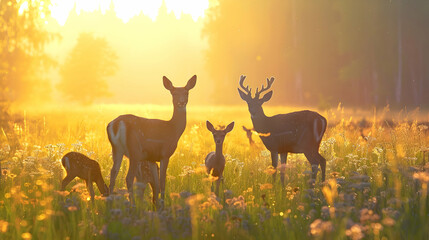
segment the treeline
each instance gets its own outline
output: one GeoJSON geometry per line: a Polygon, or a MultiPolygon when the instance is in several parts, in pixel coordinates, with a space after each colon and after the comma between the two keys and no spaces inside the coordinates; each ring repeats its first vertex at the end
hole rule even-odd
{"type": "Polygon", "coordinates": [[[238,98],[235,87],[241,74],[247,74],[250,84],[255,88],[265,82],[266,77],[275,76],[273,101],[278,104],[317,105],[321,107],[335,106],[339,101],[348,106],[365,107],[390,105],[396,107],[429,107],[429,27],[429,1],[425,0],[406,1],[402,0],[363,0],[359,1],[351,0],[270,0],[264,1],[252,0],[240,1],[218,0],[219,4],[208,12],[203,35],[208,40],[207,65],[211,75],[216,81],[217,92],[223,92],[218,97],[218,101],[226,103],[236,102],[238,98]]]}

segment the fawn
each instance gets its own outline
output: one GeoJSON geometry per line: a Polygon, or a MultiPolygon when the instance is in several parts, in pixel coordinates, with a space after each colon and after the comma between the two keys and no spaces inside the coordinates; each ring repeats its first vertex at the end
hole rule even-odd
{"type": "Polygon", "coordinates": [[[208,120],[206,123],[208,130],[212,132],[216,146],[215,152],[211,152],[206,156],[205,160],[205,164],[208,174],[210,174],[214,177],[219,177],[216,181],[216,189],[215,193],[218,197],[220,181],[223,183],[223,173],[225,165],[225,159],[222,152],[223,144],[226,134],[231,131],[234,127],[234,122],[230,123],[225,129],[220,130],[216,130],[208,120]]]}
{"type": "Polygon", "coordinates": [[[249,145],[252,146],[254,145],[254,142],[252,138],[252,134],[254,134],[251,132],[255,130],[252,128],[247,128],[243,125],[242,127],[243,129],[246,133],[246,135],[249,141],[249,145]]]}
{"type": "Polygon", "coordinates": [[[65,187],[76,177],[78,177],[85,180],[88,189],[90,193],[91,199],[93,202],[94,196],[93,182],[95,182],[100,192],[103,196],[107,196],[109,194],[109,190],[103,179],[99,163],[97,161],[93,160],[82,154],[77,152],[70,152],[63,156],[61,161],[64,168],[66,169],[67,175],[62,181],[61,191],[64,191],[65,187]]]}
{"type": "Polygon", "coordinates": [[[157,206],[158,202],[159,186],[159,166],[154,162],[147,161],[143,160],[144,161],[139,161],[138,165],[137,179],[139,183],[140,181],[141,187],[141,194],[143,197],[147,184],[149,183],[152,189],[153,197],[152,195],[152,200],[154,205],[157,206]]]}

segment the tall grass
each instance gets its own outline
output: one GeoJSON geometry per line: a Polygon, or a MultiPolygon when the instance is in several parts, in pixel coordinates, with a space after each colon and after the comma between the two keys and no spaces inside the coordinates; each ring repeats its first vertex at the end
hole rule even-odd
{"type": "MultiPolygon", "coordinates": [[[[155,211],[151,205],[149,190],[134,206],[128,202],[125,187],[125,179],[128,161],[124,160],[117,180],[118,194],[107,198],[97,197],[93,205],[89,200],[89,195],[82,181],[76,178],[63,193],[59,191],[64,172],[60,162],[62,155],[69,151],[79,151],[100,162],[102,173],[107,183],[112,164],[109,145],[105,129],[108,122],[120,114],[131,112],[137,115],[169,119],[172,109],[153,106],[111,106],[103,105],[84,110],[26,111],[13,121],[14,131],[20,143],[15,153],[9,154],[12,148],[6,135],[1,136],[2,180],[0,186],[0,239],[224,239],[336,239],[340,238],[361,239],[429,239],[428,192],[429,166],[423,162],[424,151],[429,145],[428,127],[409,120],[425,117],[423,113],[392,113],[386,110],[379,113],[345,112],[341,107],[336,110],[322,113],[332,125],[328,128],[321,145],[321,153],[327,160],[327,181],[320,184],[320,173],[314,189],[307,183],[310,178],[310,165],[302,154],[289,154],[286,169],[286,186],[282,189],[278,175],[276,183],[272,182],[273,169],[269,168],[271,162],[269,153],[255,135],[256,145],[251,148],[241,125],[252,126],[246,107],[209,107],[189,109],[187,127],[169,164],[167,174],[166,201],[164,210],[155,211]],[[224,151],[226,158],[223,191],[218,199],[211,192],[211,183],[204,170],[203,161],[206,155],[215,149],[211,134],[205,127],[205,119],[218,124],[226,124],[234,120],[237,127],[225,138],[224,151]],[[379,120],[389,114],[394,117],[395,126],[390,128],[379,124],[379,120]],[[371,123],[362,136],[360,128],[355,122],[365,116],[371,123]]],[[[267,113],[289,112],[287,108],[268,108],[267,113]]]]}

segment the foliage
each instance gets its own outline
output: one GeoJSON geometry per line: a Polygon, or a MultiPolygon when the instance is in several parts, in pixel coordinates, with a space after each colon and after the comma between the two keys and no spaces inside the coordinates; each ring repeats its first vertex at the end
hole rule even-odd
{"type": "Polygon", "coordinates": [[[237,1],[219,0],[218,5],[208,11],[203,33],[208,42],[209,46],[206,52],[207,60],[206,65],[211,75],[216,81],[217,92],[223,91],[225,95],[217,95],[219,102],[232,102],[237,94],[232,86],[236,86],[240,75],[247,74],[251,85],[257,86],[263,83],[266,77],[276,76],[276,90],[272,101],[276,103],[326,105],[324,97],[319,97],[320,93],[333,98],[328,101],[332,103],[342,102],[348,105],[363,107],[389,105],[396,107],[413,106],[428,107],[429,95],[425,94],[429,89],[429,71],[426,67],[429,62],[429,30],[425,26],[429,20],[429,2],[424,0],[410,1],[397,0],[389,1],[346,1],[342,0],[326,1],[273,0],[265,1],[237,1]]]}
{"type": "MultiPolygon", "coordinates": [[[[77,179],[63,192],[59,192],[62,175],[60,159],[64,153],[72,150],[81,152],[100,162],[103,175],[107,178],[112,164],[109,145],[105,132],[105,123],[123,111],[123,106],[117,109],[96,107],[98,111],[88,110],[53,111],[36,116],[32,115],[23,122],[15,122],[15,130],[23,143],[18,151],[3,162],[3,180],[0,190],[0,239],[149,239],[153,238],[172,239],[286,239],[405,239],[427,239],[429,219],[427,213],[429,205],[428,193],[429,171],[421,151],[429,145],[429,135],[427,126],[397,115],[389,125],[383,125],[378,121],[357,124],[351,119],[357,115],[344,115],[344,109],[323,113],[331,125],[328,129],[321,144],[321,153],[327,158],[327,183],[320,183],[320,174],[315,187],[311,188],[307,182],[310,177],[310,166],[302,155],[290,154],[286,165],[287,185],[282,190],[278,175],[276,183],[271,182],[274,169],[269,168],[271,161],[269,155],[258,138],[254,147],[249,147],[245,132],[238,128],[229,133],[224,144],[226,159],[223,193],[217,199],[210,191],[211,182],[202,166],[205,155],[214,150],[213,140],[203,121],[195,118],[201,114],[214,118],[220,115],[236,120],[236,124],[248,123],[247,109],[199,109],[190,117],[187,128],[179,143],[177,151],[171,158],[167,175],[167,195],[165,207],[162,211],[153,211],[150,201],[150,194],[147,190],[142,200],[132,207],[126,198],[125,179],[127,168],[127,159],[123,164],[117,180],[118,194],[105,198],[97,197],[94,204],[88,201],[89,195],[82,181],[77,179]]],[[[144,113],[147,117],[159,116],[159,109],[139,106],[136,114],[144,113]]],[[[0,150],[1,155],[8,149],[4,145],[0,150]]],[[[287,109],[271,109],[266,111],[284,111],[287,109]]]]}
{"type": "Polygon", "coordinates": [[[16,101],[25,101],[30,99],[33,103],[37,100],[44,100],[49,99],[50,91],[50,85],[44,77],[42,70],[46,70],[55,63],[44,51],[44,46],[59,36],[44,30],[45,19],[50,15],[49,7],[49,1],[24,1],[10,0],[10,1],[0,1],[0,100],[1,104],[16,101]]]}
{"type": "Polygon", "coordinates": [[[90,104],[97,98],[109,96],[110,94],[106,80],[106,77],[113,76],[117,69],[117,55],[104,38],[95,36],[89,33],[81,33],[78,38],[76,44],[61,67],[60,72],[62,79],[58,86],[59,90],[69,99],[83,104],[90,104]]]}

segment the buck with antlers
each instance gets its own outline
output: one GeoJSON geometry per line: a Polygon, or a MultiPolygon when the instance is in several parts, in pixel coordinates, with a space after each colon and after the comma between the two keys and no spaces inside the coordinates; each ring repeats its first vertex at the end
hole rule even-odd
{"type": "Polygon", "coordinates": [[[126,178],[126,184],[132,200],[133,182],[137,173],[139,161],[147,161],[151,162],[150,169],[152,176],[157,176],[157,170],[156,161],[160,162],[160,181],[161,199],[164,200],[165,195],[166,173],[169,159],[176,149],[178,141],[186,127],[186,107],[188,100],[188,92],[195,86],[197,78],[195,74],[187,83],[185,87],[175,87],[167,77],[163,76],[163,83],[165,88],[171,92],[174,109],[172,118],[168,121],[156,119],[149,119],[128,114],[119,116],[108,124],[107,129],[108,137],[112,147],[113,166],[111,170],[110,183],[109,189],[112,193],[121,164],[124,155],[127,156],[130,162],[128,172],[126,178]]]}
{"type": "Polygon", "coordinates": [[[226,134],[230,132],[234,127],[234,122],[230,123],[225,129],[216,130],[212,124],[208,120],[206,123],[208,130],[212,132],[214,140],[216,145],[215,152],[211,152],[207,155],[205,159],[205,163],[206,169],[208,174],[212,174],[213,177],[217,177],[215,194],[218,196],[219,194],[219,186],[221,181],[223,182],[223,173],[225,165],[225,159],[222,151],[223,147],[223,144],[226,134]]]}
{"type": "MultiPolygon", "coordinates": [[[[276,170],[278,163],[278,155],[280,154],[281,163],[286,164],[288,153],[304,153],[307,159],[312,166],[312,179],[316,179],[319,164],[322,172],[322,181],[325,181],[326,160],[319,153],[319,147],[327,125],[326,119],[318,113],[311,111],[302,111],[285,114],[281,114],[269,117],[265,115],[262,106],[263,103],[269,101],[274,91],[270,91],[262,97],[259,96],[265,91],[269,90],[275,78],[267,79],[267,86],[262,85],[261,90],[256,89],[255,97],[253,99],[251,91],[248,86],[244,86],[245,75],[240,77],[239,85],[242,89],[238,88],[239,95],[243,100],[247,102],[252,121],[254,128],[259,134],[262,141],[268,150],[271,152],[272,165],[276,170]]],[[[282,185],[284,183],[284,168],[280,168],[282,185]]],[[[275,173],[273,177],[275,181],[275,173]]]]}

